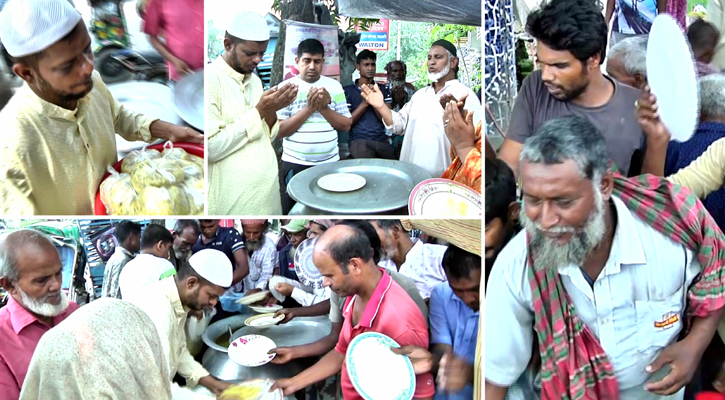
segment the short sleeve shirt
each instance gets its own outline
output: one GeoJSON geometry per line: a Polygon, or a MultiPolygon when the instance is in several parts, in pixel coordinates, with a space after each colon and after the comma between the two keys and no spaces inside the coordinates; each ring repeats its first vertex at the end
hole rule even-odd
{"type": "MultiPolygon", "coordinates": [[[[283,139],[283,148],[282,161],[300,165],[311,165],[339,161],[338,133],[320,112],[316,111],[308,118],[294,134],[283,139]]],[[[276,113],[280,121],[287,119],[298,113],[306,106],[308,93],[313,88],[325,88],[332,98],[329,107],[339,114],[349,118],[351,117],[347,104],[345,93],[339,82],[331,78],[323,76],[315,83],[308,83],[296,76],[280,84],[292,83],[298,86],[298,93],[297,98],[291,104],[276,113]]]]}
{"type": "MultiPolygon", "coordinates": [[[[352,126],[350,132],[350,137],[349,142],[357,140],[366,140],[384,142],[389,141],[385,131],[385,127],[381,119],[376,113],[373,107],[369,106],[352,126]]],[[[361,105],[363,101],[361,94],[362,89],[355,83],[343,87],[346,96],[348,108],[351,113],[361,105]]],[[[379,88],[385,98],[389,98],[391,94],[387,94],[387,90],[384,86],[379,88]]]]}
{"type": "MultiPolygon", "coordinates": [[[[427,325],[425,319],[416,305],[399,285],[393,281],[389,274],[381,269],[383,275],[366,306],[358,324],[353,327],[352,320],[354,302],[358,300],[356,296],[349,297],[345,303],[344,320],[342,330],[335,351],[345,355],[349,345],[356,336],[366,332],[379,332],[393,339],[401,346],[412,345],[424,348],[429,348],[429,339],[427,325]]],[[[432,373],[428,372],[416,376],[416,386],[414,398],[426,398],[434,395],[435,391],[434,381],[432,373]]],[[[347,372],[347,364],[345,360],[342,369],[342,385],[343,398],[347,400],[362,400],[363,398],[354,387],[347,372]]]]}
{"type": "MultiPolygon", "coordinates": [[[[541,71],[534,71],[524,81],[516,99],[507,137],[519,143],[523,143],[527,139],[532,136],[535,130],[548,120],[569,115],[577,115],[588,119],[600,130],[605,140],[611,158],[619,171],[624,175],[629,175],[631,160],[635,151],[643,149],[645,144],[645,136],[636,118],[634,104],[640,95],[641,91],[608,78],[614,85],[614,93],[609,102],[599,107],[590,108],[581,106],[569,101],[561,101],[552,96],[542,82],[541,71]]],[[[632,173],[638,174],[639,170],[632,173]]]]}
{"type": "Polygon", "coordinates": [[[233,254],[237,251],[245,248],[243,237],[241,235],[235,228],[229,228],[219,227],[214,238],[204,245],[201,234],[197,241],[192,247],[192,253],[195,253],[203,249],[213,249],[223,252],[229,259],[235,271],[237,267],[233,254]]]}
{"type": "MultiPolygon", "coordinates": [[[[386,268],[393,280],[395,282],[405,290],[406,292],[419,308],[424,317],[427,321],[428,315],[428,308],[424,300],[419,293],[414,281],[402,274],[391,269],[386,268]]],[[[339,323],[343,321],[343,309],[347,298],[341,297],[334,292],[332,292],[330,298],[330,307],[329,318],[332,323],[339,323]]],[[[392,268],[395,268],[394,263],[392,268]]]]}
{"type": "MultiPolygon", "coordinates": [[[[430,300],[430,312],[431,344],[442,344],[451,346],[455,355],[472,365],[474,365],[479,325],[479,312],[475,312],[464,303],[459,297],[455,295],[447,282],[443,282],[434,287],[430,300]]],[[[436,400],[467,400],[473,398],[473,385],[467,385],[462,391],[454,394],[436,394],[436,400]]]]}

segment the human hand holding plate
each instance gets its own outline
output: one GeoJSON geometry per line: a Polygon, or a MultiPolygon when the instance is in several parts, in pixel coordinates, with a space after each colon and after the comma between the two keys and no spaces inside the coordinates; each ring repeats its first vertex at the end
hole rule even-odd
{"type": "Polygon", "coordinates": [[[655,95],[651,93],[649,86],[646,86],[643,91],[642,94],[635,104],[636,113],[638,121],[647,138],[649,144],[665,145],[669,143],[671,135],[668,129],[661,120],[657,104],[657,100],[655,95]]]}
{"type": "Polygon", "coordinates": [[[410,360],[413,366],[416,376],[431,371],[433,363],[432,354],[427,350],[421,347],[410,345],[398,348],[390,346],[390,348],[393,353],[407,356],[410,360]]]}

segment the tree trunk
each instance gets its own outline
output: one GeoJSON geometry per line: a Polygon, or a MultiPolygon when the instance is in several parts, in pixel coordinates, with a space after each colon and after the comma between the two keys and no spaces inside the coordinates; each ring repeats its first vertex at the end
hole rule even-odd
{"type": "MultiPolygon", "coordinates": [[[[283,1],[281,15],[281,20],[290,20],[311,23],[315,22],[314,6],[312,0],[291,0],[283,1]]],[[[274,86],[283,81],[285,44],[286,40],[286,23],[281,22],[277,43],[275,49],[271,74],[270,79],[270,86],[274,86]]]]}

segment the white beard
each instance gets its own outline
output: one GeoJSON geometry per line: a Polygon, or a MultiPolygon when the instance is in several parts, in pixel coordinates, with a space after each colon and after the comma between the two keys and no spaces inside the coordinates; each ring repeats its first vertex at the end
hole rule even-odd
{"type": "Polygon", "coordinates": [[[591,253],[601,241],[606,233],[606,225],[604,209],[605,205],[602,192],[595,188],[594,194],[595,198],[595,209],[588,219],[584,227],[577,229],[570,227],[555,227],[548,230],[557,233],[572,233],[572,237],[567,244],[562,244],[544,235],[539,224],[529,219],[525,212],[525,207],[521,207],[520,218],[522,225],[530,235],[530,245],[536,256],[534,260],[534,269],[539,270],[546,268],[556,268],[570,265],[581,266],[591,253]]]}
{"type": "Polygon", "coordinates": [[[48,296],[40,300],[35,299],[29,296],[18,287],[18,292],[20,293],[23,306],[32,313],[46,317],[54,317],[59,315],[65,311],[69,304],[69,300],[66,295],[61,289],[60,294],[60,303],[57,305],[53,305],[46,302],[48,296]]]}
{"type": "Polygon", "coordinates": [[[441,71],[437,73],[428,73],[428,79],[432,81],[437,83],[440,79],[447,75],[450,71],[451,62],[449,61],[445,68],[441,71]]]}

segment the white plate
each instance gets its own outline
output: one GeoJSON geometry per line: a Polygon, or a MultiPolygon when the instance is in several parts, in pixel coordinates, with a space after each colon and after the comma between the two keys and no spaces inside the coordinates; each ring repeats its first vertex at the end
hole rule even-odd
{"type": "Polygon", "coordinates": [[[696,127],[699,110],[698,87],[694,61],[691,49],[685,36],[673,18],[667,14],[660,14],[653,22],[650,32],[647,47],[646,61],[648,82],[652,92],[656,96],[660,117],[665,126],[669,129],[673,140],[682,142],[688,140],[692,135],[696,127]]]}
{"type": "Polygon", "coordinates": [[[413,398],[416,386],[416,378],[412,364],[407,356],[394,354],[389,347],[400,347],[394,340],[387,336],[376,332],[366,332],[354,338],[347,349],[346,356],[347,373],[354,387],[360,396],[366,400],[409,400],[413,398]]]}
{"type": "Polygon", "coordinates": [[[294,255],[294,268],[299,280],[304,285],[316,289],[323,289],[323,277],[313,262],[313,258],[312,257],[317,238],[305,239],[299,246],[294,255]]]}
{"type": "Polygon", "coordinates": [[[327,175],[318,179],[317,184],[324,190],[335,192],[349,192],[357,190],[366,185],[366,179],[360,175],[348,173],[336,173],[334,174],[327,175]]]}
{"type": "Polygon", "coordinates": [[[284,319],[284,315],[280,315],[274,318],[274,313],[269,313],[267,314],[262,314],[257,316],[251,317],[245,320],[245,325],[255,327],[261,327],[275,325],[280,321],[284,319]]]}
{"type": "Polygon", "coordinates": [[[450,180],[434,178],[422,182],[416,186],[410,194],[409,203],[409,211],[411,215],[438,216],[482,216],[482,198],[481,194],[466,186],[450,180]]]}
{"type": "Polygon", "coordinates": [[[243,297],[236,301],[236,303],[244,305],[248,305],[256,303],[261,301],[265,299],[269,292],[268,290],[264,290],[266,291],[259,292],[243,297]]]}
{"type": "Polygon", "coordinates": [[[274,341],[264,336],[252,334],[243,336],[233,341],[228,348],[228,356],[237,364],[248,367],[257,367],[268,363],[274,358],[275,354],[266,354],[271,350],[277,347],[274,341]]]}
{"type": "MultiPolygon", "coordinates": [[[[114,98],[130,110],[136,112],[141,113],[152,118],[157,118],[173,124],[180,124],[184,122],[173,109],[173,91],[168,87],[159,83],[135,81],[109,85],[108,88],[114,98]]],[[[145,143],[141,141],[129,142],[117,134],[116,138],[117,152],[123,153],[142,148],[145,143]]]]}
{"type": "Polygon", "coordinates": [[[281,305],[275,304],[271,304],[273,305],[263,306],[250,306],[251,309],[256,312],[261,314],[268,313],[272,312],[273,313],[283,308],[281,305]]]}
{"type": "MultiPolygon", "coordinates": [[[[269,389],[274,385],[274,381],[270,379],[251,379],[253,380],[244,381],[233,385],[239,387],[250,387],[259,388],[259,394],[255,396],[247,398],[249,400],[283,400],[283,393],[281,389],[278,389],[273,392],[269,392],[269,389]]],[[[219,398],[223,398],[224,392],[219,398]]]]}

